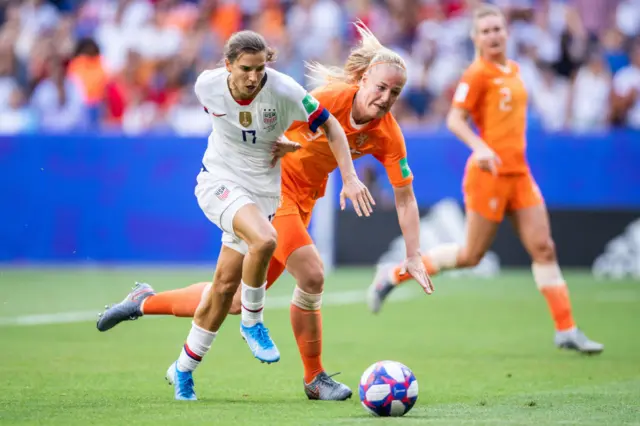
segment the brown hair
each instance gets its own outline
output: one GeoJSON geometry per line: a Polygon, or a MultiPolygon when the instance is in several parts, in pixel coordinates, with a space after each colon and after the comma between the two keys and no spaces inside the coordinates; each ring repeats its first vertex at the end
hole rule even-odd
{"type": "Polygon", "coordinates": [[[373,66],[380,64],[389,64],[397,66],[406,71],[406,65],[404,60],[395,52],[383,46],[375,36],[366,26],[362,21],[359,20],[353,23],[362,39],[360,43],[354,48],[347,59],[343,68],[335,67],[328,67],[316,62],[306,64],[307,69],[320,78],[311,75],[310,77],[323,82],[336,81],[341,81],[353,84],[358,83],[366,72],[373,66]]]}
{"type": "Polygon", "coordinates": [[[236,61],[242,53],[248,53],[253,54],[262,52],[266,52],[267,62],[274,62],[276,54],[275,50],[268,46],[264,37],[256,32],[246,30],[244,31],[236,32],[228,39],[224,47],[224,58],[232,63],[236,61]]]}

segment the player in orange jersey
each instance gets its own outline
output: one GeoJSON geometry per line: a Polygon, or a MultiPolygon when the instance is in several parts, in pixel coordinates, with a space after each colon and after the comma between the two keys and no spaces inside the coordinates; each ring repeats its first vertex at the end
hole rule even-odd
{"type": "MultiPolygon", "coordinates": [[[[526,158],[526,119],[527,93],[520,77],[518,65],[505,57],[507,38],[506,22],[499,9],[490,5],[484,5],[475,10],[472,33],[477,53],[476,59],[466,70],[457,88],[447,120],[448,128],[473,150],[467,163],[463,185],[464,199],[467,212],[467,233],[465,245],[449,244],[437,246],[422,258],[429,275],[448,269],[471,267],[478,264],[492,243],[506,212],[512,221],[524,246],[532,258],[532,271],[536,285],[546,299],[556,326],[555,343],[558,347],[573,349],[588,353],[600,353],[604,345],[589,340],[575,325],[566,284],[558,264],[546,209],[542,196],[529,168],[526,158]],[[475,133],[468,123],[469,116],[480,133],[475,133]]],[[[402,267],[380,268],[369,291],[369,305],[371,310],[377,313],[386,297],[399,284],[412,278],[402,272],[402,267]]]]}
{"type": "MultiPolygon", "coordinates": [[[[405,239],[407,256],[402,269],[416,279],[428,294],[434,290],[425,269],[419,251],[419,212],[412,185],[413,177],[408,165],[403,135],[396,121],[389,111],[400,94],[406,82],[406,65],[400,56],[383,46],[361,22],[356,25],[363,41],[350,55],[343,69],[328,68],[318,64],[309,64],[310,70],[324,79],[326,84],[311,93],[340,123],[347,135],[353,158],[371,154],[384,165],[393,187],[399,220],[405,239]]],[[[296,279],[297,285],[294,291],[290,309],[291,322],[304,367],[304,389],[309,399],[342,400],[351,397],[352,391],[326,374],[321,362],[322,334],[321,306],[324,281],[324,273],[321,258],[307,230],[316,200],[323,196],[329,174],[338,167],[327,135],[311,132],[307,123],[298,122],[293,124],[285,134],[287,138],[302,145],[296,152],[286,154],[282,159],[282,201],[273,221],[278,236],[276,249],[267,272],[267,288],[273,284],[285,269],[296,279]]],[[[106,331],[124,320],[137,318],[143,315],[160,315],[193,316],[203,291],[209,291],[209,283],[199,283],[185,288],[157,294],[146,284],[140,284],[123,301],[104,312],[97,325],[99,330],[106,331]]],[[[236,293],[230,313],[240,313],[240,294],[236,293]]],[[[345,197],[341,194],[341,208],[345,208],[345,197]]]]}

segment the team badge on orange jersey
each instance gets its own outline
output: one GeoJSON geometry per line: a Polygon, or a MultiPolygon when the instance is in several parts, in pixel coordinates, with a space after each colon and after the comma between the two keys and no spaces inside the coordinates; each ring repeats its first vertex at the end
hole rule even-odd
{"type": "Polygon", "coordinates": [[[263,109],[263,121],[265,128],[267,132],[274,130],[277,124],[277,117],[276,110],[274,109],[267,108],[263,109]]]}
{"type": "Polygon", "coordinates": [[[240,111],[239,114],[239,120],[240,124],[244,127],[249,127],[252,123],[252,119],[251,112],[247,111],[240,111]]]}

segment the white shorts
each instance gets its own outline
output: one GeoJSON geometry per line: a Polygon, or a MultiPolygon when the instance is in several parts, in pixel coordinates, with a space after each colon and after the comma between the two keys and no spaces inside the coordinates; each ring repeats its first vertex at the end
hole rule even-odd
{"type": "Polygon", "coordinates": [[[253,194],[242,186],[228,180],[218,178],[210,172],[203,171],[198,174],[195,192],[198,203],[207,218],[223,231],[222,244],[242,254],[246,254],[248,250],[247,244],[235,234],[233,227],[233,220],[237,212],[246,205],[253,203],[263,212],[265,217],[271,221],[280,203],[280,197],[272,197],[260,196],[253,194]]]}

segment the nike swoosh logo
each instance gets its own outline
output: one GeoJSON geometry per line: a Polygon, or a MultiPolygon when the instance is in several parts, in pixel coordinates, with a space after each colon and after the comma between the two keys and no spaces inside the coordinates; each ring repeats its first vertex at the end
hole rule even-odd
{"type": "Polygon", "coordinates": [[[217,114],[209,111],[207,107],[203,107],[205,112],[207,113],[211,113],[213,116],[218,117],[222,117],[227,115],[225,114],[217,114]]]}

